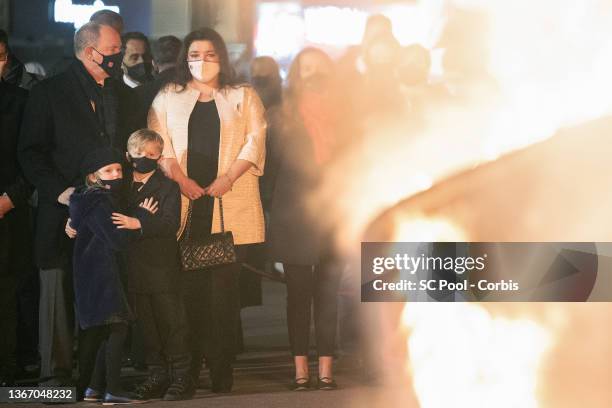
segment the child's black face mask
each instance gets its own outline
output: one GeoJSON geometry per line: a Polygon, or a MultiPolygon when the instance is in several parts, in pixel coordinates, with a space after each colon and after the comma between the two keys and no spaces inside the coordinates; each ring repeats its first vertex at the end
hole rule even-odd
{"type": "Polygon", "coordinates": [[[134,170],[140,173],[148,173],[153,171],[157,169],[158,161],[160,159],[152,159],[147,157],[143,157],[135,158],[130,155],[130,159],[132,166],[134,170]]]}
{"type": "Polygon", "coordinates": [[[123,179],[119,178],[121,179],[107,180],[100,180],[112,193],[116,193],[120,191],[123,184],[123,179]]]}

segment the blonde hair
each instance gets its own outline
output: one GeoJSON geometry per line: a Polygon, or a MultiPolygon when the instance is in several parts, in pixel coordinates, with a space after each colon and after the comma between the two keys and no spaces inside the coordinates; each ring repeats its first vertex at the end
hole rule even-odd
{"type": "Polygon", "coordinates": [[[150,142],[155,143],[158,145],[160,153],[163,153],[164,143],[163,138],[156,132],[150,129],[145,128],[136,131],[131,134],[127,142],[127,150],[129,151],[142,152],[146,144],[150,142]]]}
{"type": "Polygon", "coordinates": [[[105,187],[101,180],[96,173],[96,172],[90,174],[85,177],[85,182],[86,190],[88,191],[93,189],[104,188],[106,188],[105,187]],[[95,176],[95,181],[92,181],[90,178],[91,174],[95,176]]]}

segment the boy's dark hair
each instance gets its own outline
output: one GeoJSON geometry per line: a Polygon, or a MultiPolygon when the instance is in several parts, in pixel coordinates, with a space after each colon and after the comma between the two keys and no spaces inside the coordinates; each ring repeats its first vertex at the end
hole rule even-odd
{"type": "Polygon", "coordinates": [[[153,44],[153,53],[154,59],[157,64],[167,64],[176,63],[181,50],[182,43],[180,39],[174,36],[170,35],[161,37],[153,44]]]}

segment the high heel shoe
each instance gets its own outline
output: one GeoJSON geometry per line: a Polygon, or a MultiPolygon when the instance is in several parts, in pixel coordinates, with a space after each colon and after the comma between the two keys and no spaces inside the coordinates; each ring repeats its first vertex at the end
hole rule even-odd
{"type": "Polygon", "coordinates": [[[325,391],[334,390],[338,388],[338,387],[336,383],[332,378],[328,377],[320,377],[317,382],[317,389],[320,390],[327,390],[325,391]]]}
{"type": "Polygon", "coordinates": [[[301,378],[296,378],[293,382],[291,386],[291,390],[296,391],[305,391],[310,389],[310,379],[307,377],[299,377],[301,378]]]}

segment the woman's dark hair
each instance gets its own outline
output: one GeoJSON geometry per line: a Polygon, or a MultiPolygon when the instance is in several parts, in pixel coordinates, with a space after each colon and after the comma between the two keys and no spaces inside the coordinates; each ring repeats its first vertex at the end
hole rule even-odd
{"type": "Polygon", "coordinates": [[[192,43],[196,41],[210,41],[213,45],[215,51],[219,58],[220,67],[219,82],[220,89],[227,87],[232,87],[238,85],[235,76],[235,72],[229,61],[229,56],[225,42],[219,33],[211,28],[206,27],[190,33],[185,37],[178,61],[177,66],[177,73],[175,82],[182,90],[186,89],[187,83],[192,80],[192,75],[189,69],[187,60],[189,49],[192,43]]]}

